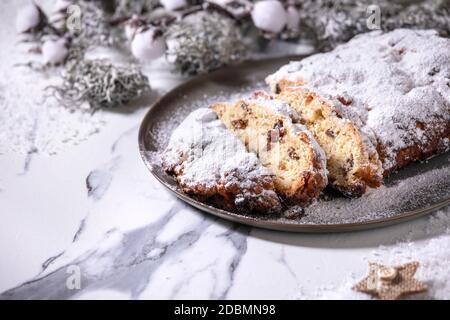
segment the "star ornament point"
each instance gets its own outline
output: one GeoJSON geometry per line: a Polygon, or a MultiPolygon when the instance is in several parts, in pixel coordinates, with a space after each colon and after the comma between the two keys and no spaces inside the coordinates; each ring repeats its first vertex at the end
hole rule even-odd
{"type": "Polygon", "coordinates": [[[427,290],[427,286],[423,283],[415,279],[414,276],[419,266],[419,262],[412,262],[393,267],[387,266],[372,262],[369,262],[369,275],[359,282],[352,288],[353,290],[369,294],[380,299],[387,300],[395,300],[407,295],[423,292],[427,290]]]}

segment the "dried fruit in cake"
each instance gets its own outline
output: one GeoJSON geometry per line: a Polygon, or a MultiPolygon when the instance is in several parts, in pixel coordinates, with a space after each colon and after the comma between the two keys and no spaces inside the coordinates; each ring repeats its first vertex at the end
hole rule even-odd
{"type": "Polygon", "coordinates": [[[275,213],[281,211],[281,202],[274,189],[274,183],[270,171],[262,166],[255,154],[247,152],[245,146],[226,128],[213,111],[207,108],[200,108],[191,113],[174,131],[166,148],[162,155],[162,165],[165,171],[175,177],[182,190],[188,194],[195,195],[201,199],[211,202],[225,209],[240,212],[275,213]]]}
{"type": "MultiPolygon", "coordinates": [[[[325,113],[326,119],[334,119],[338,117],[351,122],[361,133],[361,140],[370,142],[366,145],[368,154],[372,154],[371,141],[382,163],[382,170],[384,177],[414,161],[425,159],[433,155],[449,150],[450,144],[450,39],[441,36],[434,30],[420,30],[399,29],[386,33],[377,31],[357,36],[346,44],[339,46],[331,52],[315,55],[297,62],[292,62],[271,75],[266,80],[274,92],[280,93],[279,97],[290,101],[302,115],[307,114],[319,103],[323,101],[325,110],[329,110],[332,117],[325,113]]],[[[321,140],[316,132],[316,137],[327,153],[327,139],[321,140]]],[[[315,119],[311,118],[309,127],[320,126],[315,119]]],[[[325,137],[327,126],[318,130],[325,137]]],[[[328,158],[337,157],[328,150],[328,158]]]]}
{"type": "Polygon", "coordinates": [[[257,154],[262,164],[273,172],[275,187],[278,194],[290,203],[306,203],[313,199],[318,197],[320,193],[327,184],[327,177],[325,156],[313,137],[305,127],[292,121],[299,121],[298,115],[285,103],[261,92],[255,94],[252,98],[240,100],[234,103],[218,103],[211,106],[229,130],[234,132],[246,146],[249,151],[257,154]]]}
{"type": "Polygon", "coordinates": [[[363,131],[352,121],[342,116],[342,108],[313,91],[300,87],[296,88],[288,87],[276,96],[288,103],[293,108],[299,112],[306,127],[311,131],[315,138],[326,154],[330,185],[348,196],[353,197],[362,195],[368,187],[378,187],[382,179],[381,163],[374,145],[363,131]]]}

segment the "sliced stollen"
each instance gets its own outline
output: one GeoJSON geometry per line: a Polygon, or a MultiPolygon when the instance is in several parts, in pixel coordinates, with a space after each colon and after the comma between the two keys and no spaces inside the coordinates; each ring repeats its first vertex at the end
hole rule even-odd
{"type": "Polygon", "coordinates": [[[370,140],[371,135],[364,132],[356,123],[345,116],[345,112],[339,105],[310,89],[303,87],[287,87],[275,97],[285,101],[301,115],[303,124],[310,130],[325,153],[327,158],[327,166],[330,184],[345,195],[351,197],[358,197],[366,192],[367,187],[378,187],[382,179],[381,163],[373,141],[370,140]]]}
{"type": "MultiPolygon", "coordinates": [[[[398,29],[387,33],[377,31],[360,35],[330,52],[312,56],[297,62],[290,63],[266,79],[274,92],[280,93],[279,97],[290,101],[302,115],[310,112],[317,101],[324,101],[325,109],[338,116],[353,123],[366,137],[361,134],[361,140],[372,141],[382,163],[382,169],[384,177],[413,161],[425,159],[430,156],[449,150],[450,146],[450,39],[441,36],[434,30],[420,30],[398,29]],[[313,101],[308,102],[310,98],[313,92],[313,101]]],[[[322,141],[316,136],[326,152],[327,141],[322,141]]],[[[366,153],[370,156],[372,148],[366,144],[366,153]]],[[[328,159],[335,156],[328,154],[328,159]]],[[[310,118],[312,123],[317,122],[310,118]]]]}
{"type": "Polygon", "coordinates": [[[234,132],[246,146],[248,151],[256,153],[263,166],[267,167],[273,172],[276,191],[281,197],[289,203],[306,203],[317,197],[327,184],[327,176],[325,155],[309,131],[304,126],[292,122],[299,120],[297,113],[284,102],[273,98],[262,92],[258,92],[252,98],[240,100],[234,103],[218,103],[211,106],[228,129],[234,132]]]}
{"type": "Polygon", "coordinates": [[[192,112],[174,131],[166,148],[161,157],[163,167],[166,172],[176,177],[177,182],[184,192],[196,196],[202,200],[206,200],[225,209],[239,212],[274,213],[281,211],[281,202],[275,191],[273,179],[270,171],[262,166],[255,154],[247,152],[244,144],[217,119],[217,115],[210,108],[201,108],[192,112]]]}

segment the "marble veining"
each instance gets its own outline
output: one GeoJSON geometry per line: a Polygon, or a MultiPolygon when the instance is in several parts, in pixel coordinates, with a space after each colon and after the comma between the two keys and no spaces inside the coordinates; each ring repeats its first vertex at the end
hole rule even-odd
{"type": "MultiPolygon", "coordinates": [[[[74,260],[70,264],[79,266],[83,270],[81,282],[86,289],[106,288],[129,292],[131,298],[137,298],[146,288],[154,272],[167,260],[196,245],[200,238],[205,237],[221,238],[225,242],[230,242],[235,251],[231,257],[227,269],[228,283],[220,288],[214,287],[209,298],[225,298],[232,283],[235,270],[246,250],[246,231],[239,227],[231,227],[226,230],[212,230],[211,225],[215,219],[201,219],[195,227],[181,234],[171,242],[162,242],[157,240],[159,234],[171,220],[176,216],[185,205],[180,203],[175,203],[162,218],[149,225],[125,234],[115,229],[108,230],[103,239],[103,245],[89,251],[74,260]]],[[[26,282],[15,288],[4,292],[0,297],[8,299],[62,299],[75,297],[79,292],[67,290],[64,284],[68,276],[66,272],[68,264],[57,267],[54,271],[26,282]]],[[[189,277],[175,285],[169,297],[175,297],[183,287],[189,285],[189,277]]],[[[193,271],[192,277],[201,272],[210,271],[214,273],[216,260],[202,268],[193,271]]],[[[63,253],[48,259],[43,265],[44,270],[51,264],[57,264],[57,260],[63,253]]]]}
{"type": "MultiPolygon", "coordinates": [[[[105,150],[93,163],[99,163],[86,171],[84,189],[86,201],[86,212],[75,227],[70,241],[59,251],[40,262],[40,271],[33,276],[3,291],[0,295],[0,299],[82,299],[97,294],[101,297],[117,297],[134,299],[181,298],[231,299],[236,298],[297,298],[320,297],[319,288],[336,285],[340,289],[339,281],[365,272],[365,257],[382,245],[391,248],[390,254],[404,243],[409,243],[413,246],[422,246],[428,242],[446,238],[450,224],[448,209],[439,212],[437,216],[427,217],[397,226],[364,232],[330,235],[307,235],[266,231],[233,224],[210,216],[190,207],[168,193],[149,173],[141,162],[137,148],[137,127],[120,132],[118,137],[104,137],[112,144],[99,147],[105,150]],[[70,289],[67,285],[71,265],[80,269],[80,289],[70,289]],[[435,219],[439,219],[439,229],[435,228],[435,219]]],[[[12,265],[2,271],[2,277],[14,270],[12,265]]],[[[139,112],[134,117],[137,123],[144,112],[139,112]]],[[[39,168],[31,167],[25,178],[39,168]]]]}
{"type": "MultiPolygon", "coordinates": [[[[24,146],[13,152],[0,145],[0,295],[0,299],[85,299],[89,298],[140,299],[288,299],[333,298],[368,299],[365,295],[352,292],[350,286],[366,274],[367,260],[396,264],[416,259],[422,263],[418,278],[429,283],[430,291],[421,297],[450,300],[450,207],[428,216],[394,226],[369,231],[339,234],[306,234],[284,233],[251,228],[226,222],[194,209],[173,196],[152,177],[140,158],[137,142],[138,127],[150,104],[157,98],[156,94],[125,111],[100,112],[92,115],[69,114],[45,105],[34,105],[29,95],[39,92],[38,81],[34,80],[36,88],[27,92],[9,92],[12,84],[0,82],[0,107],[27,104],[31,112],[20,124],[0,116],[0,128],[14,129],[14,135],[27,138],[18,140],[24,146]],[[42,136],[42,131],[60,122],[69,123],[67,133],[42,136]],[[79,136],[70,143],[56,140],[72,134],[77,131],[94,133],[79,136]],[[45,119],[50,115],[56,119],[45,119]]],[[[14,35],[12,19],[16,8],[26,1],[1,2],[0,16],[7,26],[0,33],[2,48],[0,55],[0,76],[14,72],[4,62],[12,56],[14,35]]],[[[152,87],[163,93],[185,80],[172,74],[160,65],[146,67],[152,87]]],[[[301,52],[301,46],[296,46],[296,52],[301,52]]]]}

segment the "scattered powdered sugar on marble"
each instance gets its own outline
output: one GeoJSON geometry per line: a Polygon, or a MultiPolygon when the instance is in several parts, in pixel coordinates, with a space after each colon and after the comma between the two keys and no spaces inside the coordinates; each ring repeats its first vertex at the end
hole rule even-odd
{"type": "Polygon", "coordinates": [[[443,134],[450,120],[450,39],[441,37],[434,30],[420,31],[400,29],[384,34],[378,31],[357,36],[346,44],[341,45],[329,53],[317,54],[297,62],[293,62],[267,78],[269,84],[283,79],[293,81],[301,80],[318,92],[332,99],[334,103],[361,120],[367,132],[373,130],[378,141],[385,149],[386,156],[384,167],[388,169],[394,166],[396,151],[412,145],[425,145],[431,137],[430,132],[443,134]],[[349,103],[343,106],[342,98],[349,103]]]}
{"type": "MultiPolygon", "coordinates": [[[[450,217],[446,209],[436,212],[427,218],[425,226],[421,223],[411,225],[411,229],[394,243],[389,245],[381,245],[362,258],[366,262],[377,262],[382,264],[394,266],[417,260],[421,265],[415,274],[415,278],[426,283],[428,287],[427,292],[410,296],[405,299],[448,299],[450,295],[450,283],[448,280],[450,261],[450,217]]],[[[318,287],[315,291],[307,293],[300,292],[292,298],[301,299],[374,299],[369,295],[352,290],[353,286],[366,275],[367,271],[364,267],[358,272],[349,271],[348,275],[343,279],[335,283],[322,287],[318,287]]]]}
{"type": "Polygon", "coordinates": [[[23,68],[15,68],[11,66],[0,66],[0,101],[2,110],[0,114],[0,153],[15,152],[21,153],[38,152],[51,155],[62,151],[69,145],[76,145],[86,140],[92,135],[98,133],[105,123],[100,113],[94,115],[85,112],[69,110],[59,105],[51,98],[45,99],[45,88],[55,79],[42,77],[42,75],[23,68]],[[5,76],[11,72],[15,74],[13,78],[5,76]]]}
{"type": "MultiPolygon", "coordinates": [[[[14,64],[28,62],[33,55],[25,53],[26,49],[17,43],[18,38],[13,23],[3,23],[0,32],[1,45],[0,58],[0,154],[11,152],[24,153],[38,152],[53,155],[63,150],[69,145],[76,145],[84,141],[97,132],[104,126],[104,120],[101,113],[93,114],[77,111],[71,111],[59,105],[52,99],[45,99],[45,89],[49,84],[54,84],[57,79],[58,68],[45,74],[33,71],[25,67],[18,67],[14,64]]],[[[7,2],[1,4],[2,12],[7,13],[8,17],[15,18],[18,7],[14,1],[7,2]]]]}

